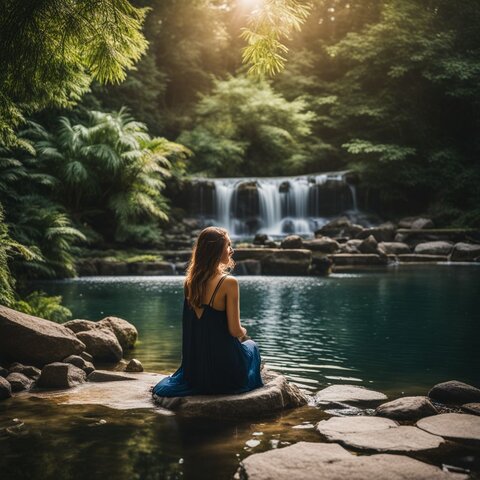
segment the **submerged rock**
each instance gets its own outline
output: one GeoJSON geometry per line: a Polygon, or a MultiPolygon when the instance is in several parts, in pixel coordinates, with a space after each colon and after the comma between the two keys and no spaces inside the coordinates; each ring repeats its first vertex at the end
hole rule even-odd
{"type": "Polygon", "coordinates": [[[321,421],[317,426],[317,430],[330,441],[335,441],[350,447],[365,450],[373,450],[381,452],[396,452],[419,451],[436,448],[445,442],[441,437],[427,433],[418,428],[410,426],[400,426],[393,420],[377,417],[361,416],[359,417],[333,417],[328,420],[321,421]]]}
{"type": "Polygon", "coordinates": [[[383,404],[377,407],[375,411],[376,415],[397,420],[417,420],[424,417],[434,415],[438,413],[438,411],[428,398],[424,396],[413,396],[409,397],[403,397],[383,404]]]}
{"type": "Polygon", "coordinates": [[[99,329],[101,328],[93,330],[80,332],[75,335],[85,344],[88,352],[92,355],[95,360],[110,362],[117,362],[123,357],[123,350],[115,334],[109,329],[99,329]]]}
{"type": "Polygon", "coordinates": [[[367,389],[363,387],[354,385],[332,385],[317,392],[314,398],[315,405],[328,405],[342,402],[358,404],[376,402],[382,401],[387,399],[387,396],[383,393],[367,389]]]}
{"type": "Polygon", "coordinates": [[[417,427],[434,435],[456,440],[465,440],[479,442],[480,440],[480,416],[460,413],[445,413],[421,419],[416,423],[417,427]]]}
{"type": "Polygon", "coordinates": [[[264,415],[285,409],[306,405],[308,399],[295,385],[289,384],[284,376],[267,371],[265,367],[262,371],[262,378],[265,386],[246,393],[234,395],[203,395],[184,397],[161,397],[153,395],[154,401],[161,407],[179,412],[189,416],[222,417],[240,418],[264,415]]]}
{"type": "Polygon", "coordinates": [[[6,379],[11,385],[12,392],[16,392],[28,389],[32,385],[33,381],[32,379],[21,373],[17,372],[13,372],[8,375],[6,379]]]}
{"type": "Polygon", "coordinates": [[[12,389],[10,383],[2,376],[0,376],[0,400],[2,400],[8,398],[12,396],[12,389]]]}
{"type": "Polygon", "coordinates": [[[460,405],[465,403],[476,402],[480,402],[480,389],[459,381],[453,380],[451,381],[443,382],[436,385],[428,392],[428,396],[433,399],[440,402],[449,404],[456,404],[460,405]]]}
{"type": "Polygon", "coordinates": [[[85,350],[85,344],[81,341],[67,328],[57,323],[13,310],[0,305],[0,356],[7,359],[40,366],[60,360],[71,354],[78,354],[85,350]]]}
{"type": "Polygon", "coordinates": [[[287,447],[251,455],[242,461],[240,467],[240,477],[256,480],[359,480],[369,479],[374,480],[403,480],[407,479],[424,480],[459,480],[468,479],[467,475],[444,472],[439,468],[403,455],[380,454],[355,456],[339,445],[335,444],[304,442],[299,442],[287,447]]]}
{"type": "Polygon", "coordinates": [[[38,387],[45,388],[70,388],[86,381],[86,373],[78,367],[68,363],[54,362],[43,367],[41,374],[36,384],[38,387]]]}

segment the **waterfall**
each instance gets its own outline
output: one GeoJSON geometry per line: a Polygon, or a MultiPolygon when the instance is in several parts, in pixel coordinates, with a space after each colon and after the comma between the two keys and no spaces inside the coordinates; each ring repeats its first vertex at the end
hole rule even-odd
{"type": "Polygon", "coordinates": [[[210,224],[214,224],[228,229],[232,237],[248,237],[258,233],[266,233],[275,238],[289,234],[298,234],[311,237],[315,230],[328,222],[330,218],[348,212],[357,212],[357,203],[355,187],[346,181],[346,172],[330,172],[292,177],[194,179],[202,192],[207,186],[213,198],[209,205],[211,212],[203,203],[204,193],[199,198],[201,205],[194,205],[194,210],[202,212],[202,217],[210,224]]]}

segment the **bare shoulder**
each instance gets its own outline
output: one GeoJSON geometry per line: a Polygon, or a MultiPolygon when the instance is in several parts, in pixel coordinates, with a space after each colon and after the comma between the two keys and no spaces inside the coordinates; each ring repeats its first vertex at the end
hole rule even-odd
{"type": "Polygon", "coordinates": [[[227,290],[228,291],[237,291],[238,289],[238,281],[235,277],[228,275],[225,279],[224,283],[227,290]]]}

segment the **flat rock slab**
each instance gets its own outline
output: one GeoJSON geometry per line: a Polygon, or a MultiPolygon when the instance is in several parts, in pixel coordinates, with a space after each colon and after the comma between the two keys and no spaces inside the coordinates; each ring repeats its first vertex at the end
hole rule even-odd
{"type": "Polygon", "coordinates": [[[398,423],[393,420],[377,417],[358,416],[360,417],[334,417],[328,420],[321,421],[317,426],[317,430],[330,441],[337,442],[352,448],[378,451],[383,452],[404,452],[428,450],[436,448],[444,442],[441,437],[427,433],[415,427],[407,426],[398,426],[398,423]]]}
{"type": "MultiPolygon", "coordinates": [[[[58,404],[83,404],[101,405],[119,410],[138,409],[148,409],[158,411],[158,413],[169,414],[167,410],[159,409],[153,402],[151,396],[150,388],[160,381],[166,375],[144,372],[140,373],[131,373],[124,375],[130,377],[135,377],[135,380],[127,381],[117,381],[87,382],[66,390],[31,390],[27,392],[22,392],[13,395],[24,398],[27,396],[35,398],[45,398],[50,399],[58,404]]],[[[122,375],[122,372],[115,372],[116,375],[122,375]]]]}
{"type": "Polygon", "coordinates": [[[189,416],[208,417],[225,417],[236,418],[266,415],[274,412],[307,404],[308,399],[295,385],[289,384],[284,376],[268,371],[264,368],[262,372],[262,378],[265,386],[246,393],[234,395],[202,395],[182,397],[161,397],[153,395],[154,400],[160,407],[175,411],[189,416]]]}
{"type": "Polygon", "coordinates": [[[331,444],[304,442],[300,442],[291,446],[251,455],[242,461],[240,468],[249,480],[387,480],[403,480],[407,479],[424,480],[462,480],[468,478],[467,475],[444,472],[437,467],[425,463],[406,456],[385,454],[367,455],[358,456],[350,453],[338,444],[331,444]]]}
{"type": "Polygon", "coordinates": [[[318,391],[314,398],[315,405],[327,405],[340,402],[353,403],[357,404],[383,401],[387,399],[387,396],[380,392],[367,389],[366,388],[354,385],[332,385],[322,390],[318,391]]]}
{"type": "Polygon", "coordinates": [[[432,434],[452,439],[480,442],[480,416],[460,413],[445,413],[421,419],[416,423],[417,427],[426,431],[432,434]]]}

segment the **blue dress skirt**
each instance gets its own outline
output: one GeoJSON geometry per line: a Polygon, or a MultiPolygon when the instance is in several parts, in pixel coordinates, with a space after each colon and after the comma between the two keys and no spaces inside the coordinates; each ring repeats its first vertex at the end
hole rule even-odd
{"type": "Polygon", "coordinates": [[[229,333],[226,311],[215,310],[211,305],[216,292],[224,277],[222,277],[208,305],[204,303],[202,316],[198,318],[195,312],[184,299],[183,313],[182,360],[181,365],[175,373],[163,379],[153,387],[152,394],[164,397],[176,397],[205,394],[233,394],[246,392],[264,386],[260,374],[260,355],[256,343],[252,340],[248,340],[243,343],[229,333]]]}

